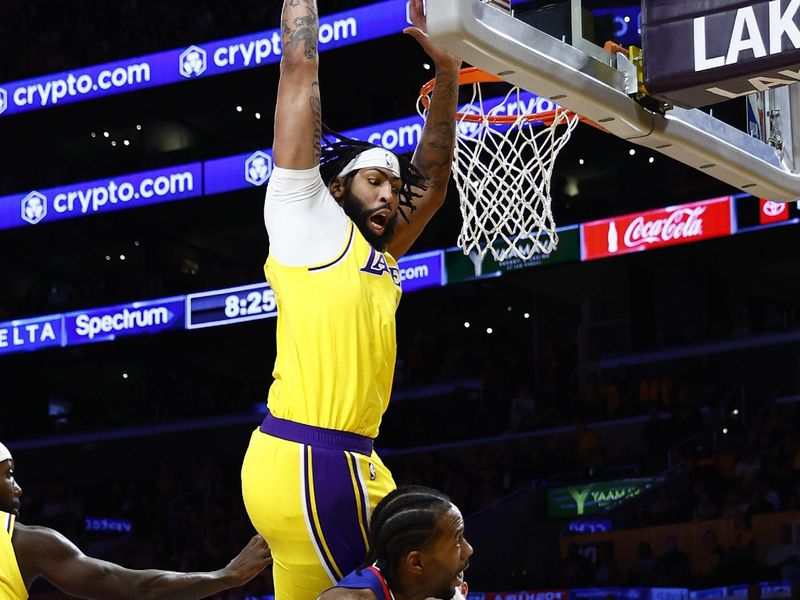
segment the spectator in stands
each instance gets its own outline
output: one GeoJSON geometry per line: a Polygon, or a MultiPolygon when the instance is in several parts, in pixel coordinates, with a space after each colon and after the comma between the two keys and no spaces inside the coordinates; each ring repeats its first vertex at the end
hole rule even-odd
{"type": "Polygon", "coordinates": [[[613,557],[613,546],[610,544],[599,544],[597,551],[597,558],[594,570],[593,577],[594,583],[600,586],[607,586],[618,585],[622,583],[622,577],[616,564],[613,557]]]}
{"type": "Polygon", "coordinates": [[[716,532],[712,529],[708,529],[703,533],[701,547],[698,557],[698,563],[696,567],[696,572],[700,577],[700,584],[706,586],[712,586],[720,583],[720,567],[721,563],[724,558],[725,550],[718,540],[716,532]]]}
{"type": "Polygon", "coordinates": [[[752,535],[752,526],[750,518],[747,514],[737,511],[732,514],[731,518],[734,535],[730,548],[731,551],[743,553],[755,558],[755,542],[752,535]]]}
{"type": "Polygon", "coordinates": [[[756,558],[756,546],[752,535],[750,518],[746,514],[736,511],[730,516],[733,533],[733,538],[725,553],[721,566],[722,575],[725,580],[734,581],[750,581],[758,578],[759,568],[756,558]]]}
{"type": "Polygon", "coordinates": [[[717,465],[721,478],[725,480],[731,480],[734,476],[734,470],[736,466],[736,456],[729,437],[724,437],[717,452],[717,465]]]}
{"type": "Polygon", "coordinates": [[[745,487],[749,486],[755,477],[761,470],[762,464],[755,449],[750,446],[743,454],[737,463],[734,469],[734,477],[745,487]]]}
{"type": "Polygon", "coordinates": [[[717,507],[712,503],[710,493],[703,491],[699,496],[698,500],[693,512],[693,520],[700,521],[710,520],[716,518],[717,514],[717,507]]]}
{"type": "Polygon", "coordinates": [[[595,476],[605,463],[605,451],[599,437],[596,432],[588,428],[581,420],[576,423],[577,443],[575,452],[578,465],[587,471],[590,476],[595,476]]]}
{"type": "Polygon", "coordinates": [[[626,585],[631,586],[644,586],[651,584],[652,574],[657,561],[653,558],[652,548],[648,542],[643,541],[639,543],[637,551],[637,558],[629,570],[627,577],[626,585]]]}
{"type": "Polygon", "coordinates": [[[760,482],[756,484],[750,499],[748,509],[748,514],[753,515],[773,512],[778,509],[774,504],[767,499],[768,490],[763,483],[760,482]]]}
{"type": "Polygon", "coordinates": [[[691,568],[688,554],[679,549],[677,538],[673,533],[666,537],[665,542],[666,551],[662,556],[657,559],[656,564],[653,570],[653,584],[661,586],[665,586],[680,587],[689,585],[691,578],[691,568]]]}
{"type": "Polygon", "coordinates": [[[800,581],[800,545],[792,543],[792,533],[790,525],[783,523],[780,527],[780,540],[778,544],[769,549],[764,561],[769,570],[769,575],[770,579],[778,579],[783,582],[796,582],[800,581]]]}
{"type": "Polygon", "coordinates": [[[529,388],[526,384],[522,383],[517,386],[515,392],[510,401],[511,406],[510,409],[509,423],[511,431],[520,431],[532,429],[535,423],[535,415],[536,404],[529,388]]]}
{"type": "Polygon", "coordinates": [[[748,502],[743,502],[740,498],[739,492],[734,488],[727,493],[720,512],[723,519],[733,519],[737,514],[745,512],[749,506],[748,502]]]}
{"type": "Polygon", "coordinates": [[[641,464],[643,471],[649,473],[663,470],[666,466],[666,454],[669,448],[670,442],[670,435],[668,423],[661,419],[660,413],[657,408],[652,407],[649,412],[649,420],[643,425],[640,437],[642,457],[641,458],[641,464]]]}
{"type": "Polygon", "coordinates": [[[794,510],[800,509],[800,478],[795,480],[792,490],[790,494],[789,500],[787,508],[794,510]]]}
{"type": "Polygon", "coordinates": [[[560,581],[562,581],[565,587],[583,587],[589,585],[592,580],[592,566],[589,560],[580,553],[578,545],[573,542],[569,544],[566,557],[562,560],[560,568],[560,581]]]}

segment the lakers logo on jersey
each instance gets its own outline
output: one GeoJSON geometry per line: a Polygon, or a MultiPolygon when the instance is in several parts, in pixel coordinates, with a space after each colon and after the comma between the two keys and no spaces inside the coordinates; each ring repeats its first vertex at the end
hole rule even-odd
{"type": "Polygon", "coordinates": [[[369,256],[365,265],[360,270],[363,272],[380,277],[385,273],[389,274],[396,285],[401,286],[399,268],[389,266],[384,255],[373,248],[371,248],[369,256]]]}

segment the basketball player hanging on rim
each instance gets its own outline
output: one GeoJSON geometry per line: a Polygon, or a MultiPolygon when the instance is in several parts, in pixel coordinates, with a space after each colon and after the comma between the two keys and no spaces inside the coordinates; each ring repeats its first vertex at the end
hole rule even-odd
{"type": "Polygon", "coordinates": [[[315,0],[284,0],[281,26],[283,50],[276,107],[273,157],[275,165],[265,199],[265,222],[271,246],[264,270],[278,304],[277,353],[268,400],[269,415],[253,434],[242,467],[243,496],[250,519],[272,548],[276,600],[306,600],[316,597],[363,561],[368,547],[367,527],[371,510],[396,484],[372,447],[388,403],[396,357],[395,312],[402,292],[396,259],[405,254],[445,199],[455,141],[455,117],[460,60],[434,45],[428,37],[422,0],[410,0],[411,27],[406,29],[431,58],[436,68],[436,85],[429,116],[411,162],[384,149],[327,132],[324,141],[318,78],[318,14],[315,0]]]}

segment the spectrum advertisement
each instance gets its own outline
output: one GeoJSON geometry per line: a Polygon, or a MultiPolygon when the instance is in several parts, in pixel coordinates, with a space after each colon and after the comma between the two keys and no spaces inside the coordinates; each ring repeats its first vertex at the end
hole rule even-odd
{"type": "MultiPolygon", "coordinates": [[[[115,340],[120,337],[158,333],[169,330],[194,329],[275,317],[278,311],[274,295],[268,283],[256,284],[102,308],[23,319],[0,323],[0,355],[11,353],[115,340]]],[[[584,261],[617,254],[609,251],[611,223],[621,223],[620,227],[642,241],[641,248],[658,247],[733,234],[739,231],[731,214],[731,200],[727,197],[698,202],[559,229],[560,243],[558,250],[547,257],[524,262],[514,259],[493,266],[484,276],[498,277],[509,271],[542,265],[577,261],[579,247],[584,261]]],[[[408,292],[476,279],[471,261],[458,249],[447,249],[405,256],[397,262],[403,291],[408,292]]],[[[550,509],[561,518],[581,516],[620,494],[616,490],[607,498],[602,491],[596,499],[591,490],[565,490],[551,497],[550,509]]],[[[737,205],[759,208],[758,198],[737,199],[737,205]]],[[[761,225],[744,228],[749,232],[765,226],[761,225]]],[[[796,218],[778,224],[798,222],[796,218]]]]}
{"type": "Polygon", "coordinates": [[[136,335],[161,333],[170,330],[179,330],[184,328],[184,296],[174,297],[82,311],[67,313],[64,318],[64,334],[65,344],[70,346],[105,341],[112,341],[120,337],[136,335]]]}

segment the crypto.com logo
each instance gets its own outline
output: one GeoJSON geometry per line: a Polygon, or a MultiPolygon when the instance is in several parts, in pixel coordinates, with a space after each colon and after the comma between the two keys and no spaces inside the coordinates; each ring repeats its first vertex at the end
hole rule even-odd
{"type": "Polygon", "coordinates": [[[261,151],[256,151],[245,161],[245,179],[254,186],[259,186],[264,184],[272,174],[273,166],[272,158],[267,154],[261,151]]]}
{"type": "Polygon", "coordinates": [[[8,105],[8,98],[6,90],[0,87],[0,115],[7,109],[8,105]]]}
{"type": "Polygon", "coordinates": [[[189,78],[198,76],[205,72],[207,68],[207,54],[205,50],[193,45],[182,52],[179,57],[180,73],[184,77],[189,78]]]}
{"type": "Polygon", "coordinates": [[[27,222],[34,225],[40,222],[47,214],[47,198],[37,191],[33,191],[26,196],[22,201],[21,206],[21,218],[27,222]]]}
{"type": "MultiPolygon", "coordinates": [[[[458,121],[457,128],[459,137],[464,138],[472,138],[476,137],[483,124],[461,119],[458,121]]],[[[480,107],[470,103],[465,105],[458,110],[461,115],[478,116],[484,114],[480,107]]]]}

